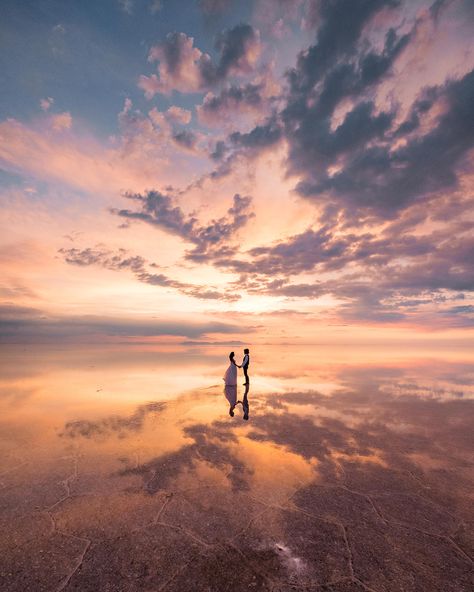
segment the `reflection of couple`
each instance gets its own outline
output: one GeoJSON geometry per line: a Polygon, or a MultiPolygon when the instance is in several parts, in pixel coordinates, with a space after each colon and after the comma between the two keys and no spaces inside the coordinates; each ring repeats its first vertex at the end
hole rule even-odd
{"type": "Polygon", "coordinates": [[[249,403],[248,401],[249,383],[245,383],[245,390],[244,395],[242,401],[237,401],[237,385],[226,385],[224,391],[226,397],[229,403],[229,414],[232,418],[234,415],[234,410],[237,404],[240,403],[242,404],[244,414],[243,417],[244,421],[249,419],[249,403]]]}
{"type": "Polygon", "coordinates": [[[249,353],[249,349],[245,348],[244,351],[244,357],[240,366],[235,361],[234,356],[236,355],[232,351],[229,356],[230,364],[223,378],[226,386],[237,385],[237,368],[242,368],[244,373],[245,381],[245,385],[249,384],[248,368],[250,361],[249,353]]]}

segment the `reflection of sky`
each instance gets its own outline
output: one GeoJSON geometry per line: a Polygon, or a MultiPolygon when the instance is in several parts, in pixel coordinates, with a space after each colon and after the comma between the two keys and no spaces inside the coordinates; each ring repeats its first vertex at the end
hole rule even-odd
{"type": "MultiPolygon", "coordinates": [[[[71,435],[79,436],[90,428],[90,437],[105,441],[116,432],[127,439],[141,436],[151,418],[158,418],[164,413],[172,413],[174,420],[165,422],[167,430],[176,421],[186,424],[190,421],[209,423],[226,413],[222,376],[227,364],[227,352],[211,347],[154,347],[128,346],[112,349],[69,348],[60,350],[34,348],[11,350],[2,358],[2,381],[1,386],[4,425],[16,425],[29,432],[37,426],[38,436],[45,437],[53,425],[56,431],[66,422],[85,421],[70,430],[71,435]],[[20,356],[22,365],[16,363],[20,356]]],[[[280,413],[279,408],[315,419],[322,413],[327,418],[358,422],[363,413],[369,418],[387,398],[394,401],[447,401],[466,400],[474,397],[474,363],[470,352],[451,354],[432,351],[420,357],[418,352],[370,349],[357,352],[339,348],[265,347],[251,353],[251,390],[250,397],[252,416],[265,414],[271,409],[271,413],[280,413]],[[323,411],[319,403],[324,400],[323,411]]],[[[237,399],[242,401],[243,389],[239,374],[237,399]]],[[[161,443],[162,433],[155,434],[152,427],[149,436],[161,443]]],[[[242,410],[239,405],[235,412],[240,418],[242,410]]],[[[241,354],[235,347],[238,364],[241,354]]]]}
{"type": "MultiPolygon", "coordinates": [[[[70,541],[96,541],[86,549],[88,561],[101,562],[99,541],[127,540],[127,554],[139,544],[134,538],[150,529],[167,528],[208,549],[231,537],[234,544],[275,557],[275,570],[301,583],[323,577],[314,562],[332,565],[323,546],[348,537],[356,547],[359,529],[364,540],[387,536],[386,528],[404,524],[418,532],[441,534],[442,543],[460,519],[470,516],[462,501],[472,488],[473,357],[470,351],[452,361],[441,353],[421,356],[381,349],[350,358],[342,351],[323,352],[317,348],[269,348],[251,353],[249,401],[250,421],[243,421],[243,408],[237,404],[234,417],[229,417],[222,376],[228,353],[211,348],[147,348],[131,346],[111,350],[73,349],[21,349],[2,358],[0,463],[0,501],[12,513],[6,531],[20,543],[17,547],[6,544],[8,562],[20,550],[25,562],[37,552],[29,546],[33,531],[26,532],[19,516],[32,511],[35,523],[29,528],[41,529],[42,548],[50,549],[51,522],[70,541]],[[320,560],[297,541],[322,537],[314,551],[322,554],[320,560]],[[318,515],[317,535],[309,532],[314,513],[318,515]]],[[[395,551],[389,536],[385,544],[393,561],[395,551]]],[[[456,534],[460,556],[467,542],[456,534]]],[[[245,387],[238,382],[237,397],[242,400],[245,387]]],[[[425,541],[423,549],[432,554],[431,541],[425,541]]],[[[72,569],[74,577],[83,578],[83,570],[72,569]]],[[[346,560],[338,553],[342,571],[346,560]]],[[[40,571],[43,557],[34,563],[40,571]]],[[[113,553],[122,558],[123,549],[113,553]]]]}

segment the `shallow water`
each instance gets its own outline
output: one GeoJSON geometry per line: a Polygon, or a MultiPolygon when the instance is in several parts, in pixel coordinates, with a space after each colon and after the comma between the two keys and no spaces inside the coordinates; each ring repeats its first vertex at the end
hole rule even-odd
{"type": "MultiPolygon", "coordinates": [[[[379,347],[261,347],[251,349],[250,387],[246,398],[248,421],[243,420],[244,406],[238,402],[231,417],[222,379],[227,363],[227,349],[207,346],[139,346],[2,348],[0,355],[0,521],[0,588],[5,591],[70,590],[144,591],[302,590],[323,588],[335,591],[471,591],[474,548],[473,489],[474,354],[464,349],[379,347]]],[[[237,400],[244,401],[244,385],[238,384],[237,400]]]]}

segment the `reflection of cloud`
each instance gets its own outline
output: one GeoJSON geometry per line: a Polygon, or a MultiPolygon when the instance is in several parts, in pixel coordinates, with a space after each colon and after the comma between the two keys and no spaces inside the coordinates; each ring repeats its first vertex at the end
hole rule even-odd
{"type": "MultiPolygon", "coordinates": [[[[474,412],[472,401],[455,398],[447,400],[434,396],[427,398],[421,391],[407,385],[407,394],[400,390],[401,374],[382,368],[368,376],[362,372],[351,377],[350,370],[344,374],[346,385],[329,397],[314,391],[289,392],[275,400],[275,394],[252,396],[252,403],[258,411],[244,436],[247,441],[275,445],[314,462],[319,479],[331,483],[338,482],[342,471],[358,482],[366,476],[376,483],[393,482],[400,471],[406,475],[404,488],[408,490],[411,482],[410,471],[417,475],[420,471],[411,458],[415,455],[429,456],[441,463],[448,457],[461,460],[469,451],[468,436],[474,412]]],[[[223,466],[228,462],[234,467],[232,479],[241,487],[246,478],[245,454],[234,460],[232,455],[251,449],[241,443],[236,449],[238,429],[241,424],[229,423],[228,419],[212,421],[211,425],[191,424],[184,428],[184,434],[194,442],[164,458],[157,458],[139,469],[145,478],[156,473],[155,481],[151,481],[153,490],[163,487],[186,467],[191,470],[197,458],[223,466]]]]}
{"type": "Polygon", "coordinates": [[[163,412],[166,407],[166,403],[160,402],[154,402],[139,406],[135,412],[129,417],[111,416],[96,421],[86,420],[79,420],[67,422],[64,427],[64,429],[60,434],[61,437],[75,438],[80,437],[88,438],[107,437],[114,434],[118,437],[123,437],[127,435],[127,432],[138,432],[142,430],[146,418],[151,415],[156,415],[163,412]]]}
{"type": "Polygon", "coordinates": [[[185,435],[195,441],[191,444],[186,445],[179,450],[154,459],[137,468],[123,470],[122,474],[141,474],[146,482],[147,491],[152,494],[170,485],[170,481],[177,476],[185,469],[195,469],[198,462],[206,462],[213,466],[226,471],[227,477],[235,490],[247,490],[249,486],[246,477],[249,471],[244,462],[227,447],[227,443],[236,441],[236,437],[229,429],[227,425],[220,422],[214,422],[210,433],[206,424],[195,424],[184,428],[185,435]]]}
{"type": "Polygon", "coordinates": [[[30,387],[13,385],[8,385],[6,386],[0,386],[0,401],[4,402],[7,401],[12,405],[21,405],[30,398],[37,393],[38,388],[34,387],[30,387]]]}
{"type": "MultiPolygon", "coordinates": [[[[351,375],[351,368],[337,369],[344,381],[339,390],[329,397],[313,391],[282,394],[288,408],[271,407],[275,393],[254,395],[259,410],[250,429],[227,418],[189,423],[196,406],[202,409],[203,398],[189,395],[180,398],[180,405],[189,405],[184,425],[182,413],[172,419],[188,440],[180,450],[158,456],[139,466],[125,468],[119,475],[142,477],[145,492],[162,495],[165,502],[152,528],[163,524],[203,543],[208,551],[221,547],[226,537],[259,561],[275,578],[301,585],[336,581],[378,583],[391,589],[402,568],[409,574],[403,581],[407,584],[414,578],[430,590],[433,582],[453,581],[464,584],[469,573],[469,539],[459,527],[461,519],[470,513],[464,501],[472,488],[468,459],[471,451],[471,427],[474,409],[471,401],[443,400],[400,393],[399,382],[414,372],[414,368],[367,368],[351,375]],[[245,514],[241,531],[234,532],[235,502],[240,519],[245,514]],[[381,554],[390,567],[382,572],[373,558],[381,554]],[[300,461],[307,471],[302,479],[297,467],[300,461]],[[275,489],[284,491],[288,498],[275,498],[275,489]],[[207,520],[207,512],[212,512],[212,519],[207,520]]],[[[66,426],[87,437],[135,431],[146,411],[142,406],[129,418],[107,418],[101,422],[72,422],[66,426]]]]}

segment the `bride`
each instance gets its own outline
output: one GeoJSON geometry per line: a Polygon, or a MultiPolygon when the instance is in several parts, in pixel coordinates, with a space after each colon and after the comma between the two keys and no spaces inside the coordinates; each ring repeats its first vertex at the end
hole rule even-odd
{"type": "Polygon", "coordinates": [[[229,357],[230,363],[227,369],[223,378],[225,385],[236,386],[237,384],[237,367],[241,367],[236,364],[234,357],[234,352],[230,352],[229,357]]]}

